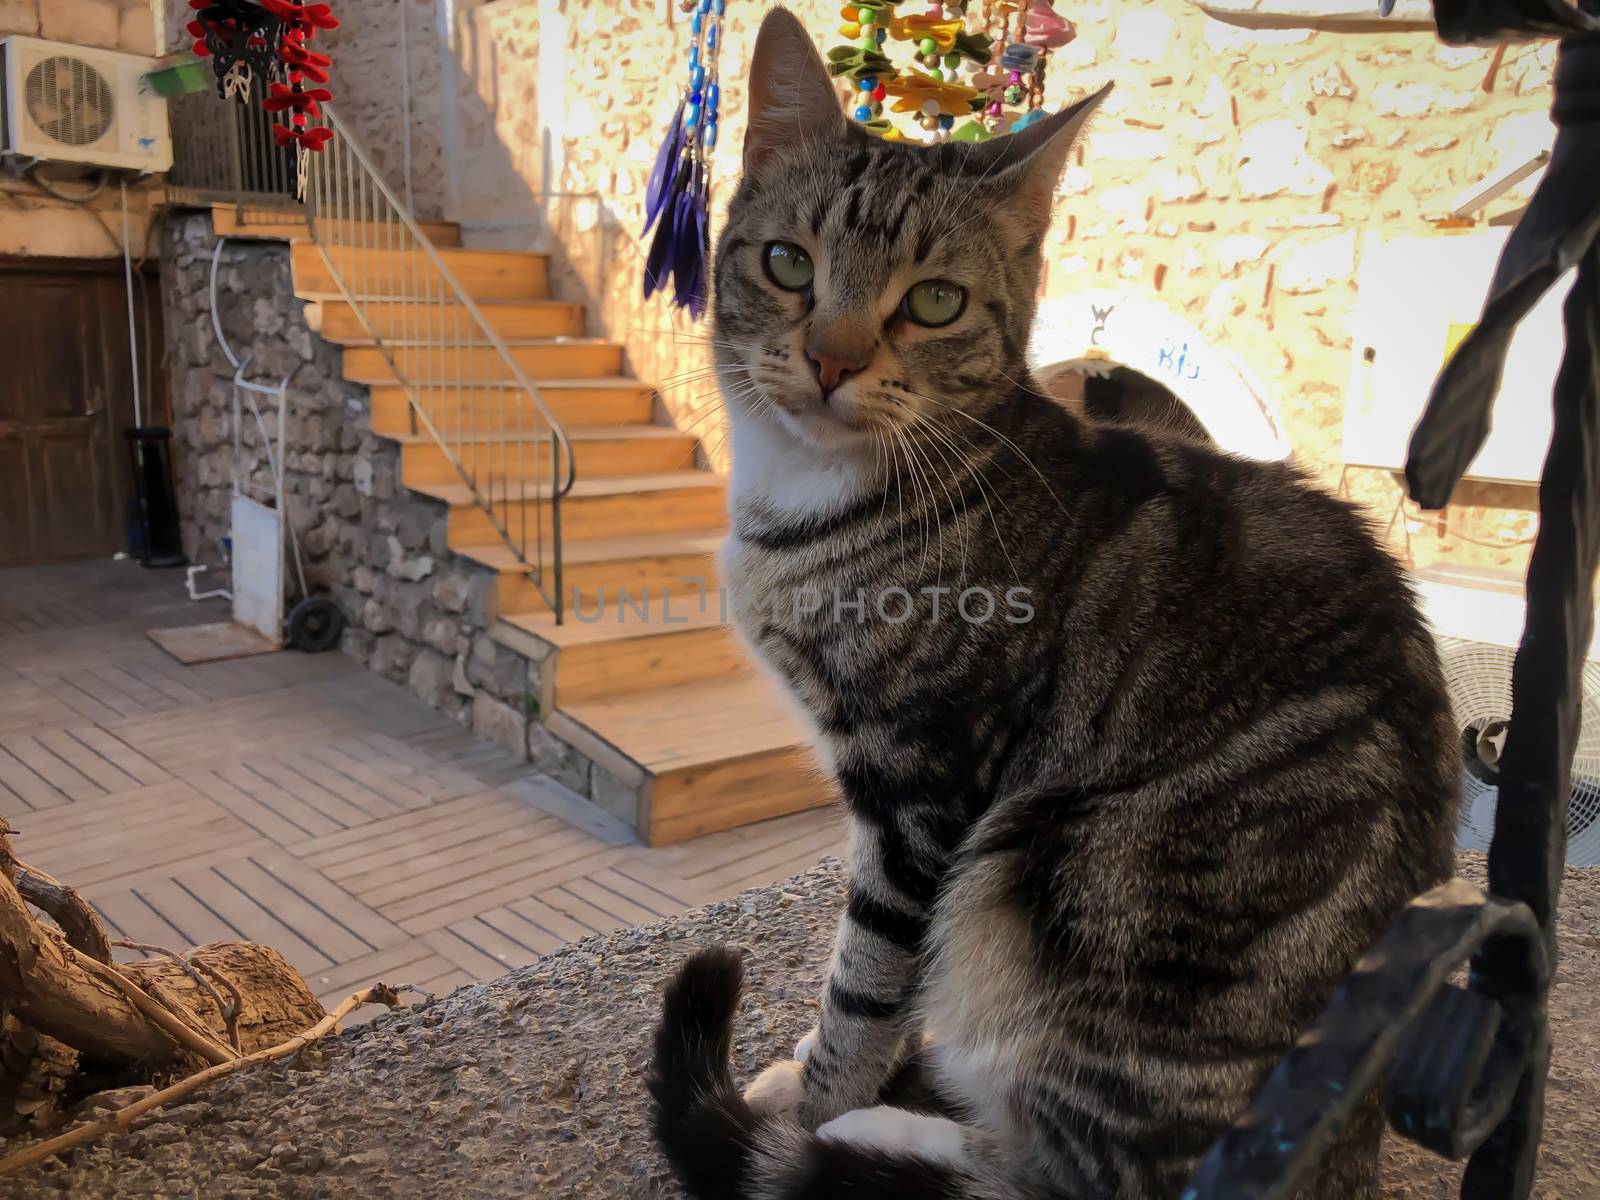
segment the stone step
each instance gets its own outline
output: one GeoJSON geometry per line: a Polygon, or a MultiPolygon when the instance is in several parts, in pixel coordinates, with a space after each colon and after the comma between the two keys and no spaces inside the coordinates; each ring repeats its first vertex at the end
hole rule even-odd
{"type": "Polygon", "coordinates": [[[551,611],[503,614],[491,633],[495,640],[540,663],[542,712],[576,703],[734,675],[749,668],[748,659],[726,622],[723,592],[713,589],[703,594],[640,596],[626,603],[614,596],[591,608],[573,607],[558,626],[551,611]]]}
{"type": "MultiPolygon", "coordinates": [[[[350,346],[372,344],[372,330],[383,338],[399,342],[437,340],[447,321],[453,325],[461,306],[379,300],[363,302],[359,313],[344,300],[324,300],[306,306],[307,324],[327,340],[350,346]]],[[[509,340],[583,336],[585,329],[584,306],[551,300],[535,301],[486,301],[478,306],[483,318],[499,337],[509,340]]]]}
{"type": "MultiPolygon", "coordinates": [[[[471,480],[518,478],[535,470],[534,454],[549,462],[550,435],[530,434],[503,437],[476,433],[457,438],[447,430],[449,452],[428,434],[402,435],[402,480],[409,487],[461,483],[463,470],[471,480]]],[[[579,477],[620,476],[696,468],[698,441],[669,427],[650,425],[564,426],[575,457],[579,477]]]]}
{"type": "MultiPolygon", "coordinates": [[[[567,606],[579,605],[589,612],[597,605],[620,603],[626,597],[696,594],[719,586],[716,555],[725,534],[719,526],[705,529],[634,536],[564,540],[562,560],[562,594],[567,606]]],[[[548,611],[549,603],[530,573],[533,567],[521,561],[502,541],[488,545],[460,547],[457,552],[496,572],[497,611],[515,613],[548,611]]],[[[546,587],[555,586],[547,555],[545,574],[546,587]]]]}
{"type": "MultiPolygon", "coordinates": [[[[295,242],[290,249],[296,295],[305,300],[345,299],[344,294],[328,263],[331,258],[352,295],[359,298],[390,299],[419,294],[442,295],[443,280],[429,259],[418,250],[402,252],[337,245],[326,250],[310,242],[295,242]]],[[[549,298],[546,255],[441,247],[440,258],[473,300],[539,300],[549,298]]]]}
{"type": "MultiPolygon", "coordinates": [[[[218,204],[212,208],[214,230],[218,236],[265,240],[305,240],[312,237],[303,208],[297,207],[280,210],[246,206],[241,220],[238,206],[218,204]]],[[[373,223],[340,222],[331,222],[331,232],[342,241],[398,237],[398,233],[385,230],[373,223]]],[[[459,247],[462,242],[459,224],[441,222],[418,222],[422,232],[436,247],[459,247]]]]}
{"type": "MultiPolygon", "coordinates": [[[[563,539],[579,539],[704,529],[725,518],[725,479],[710,472],[687,470],[642,475],[578,479],[572,491],[559,502],[563,539]]],[[[450,506],[448,538],[451,548],[485,545],[500,536],[495,524],[467,485],[436,485],[411,489],[450,506]]],[[[537,530],[549,531],[550,522],[549,482],[526,491],[528,498],[497,499],[500,514],[515,534],[526,528],[530,547],[538,547],[537,530]]]]}
{"type": "MultiPolygon", "coordinates": [[[[545,404],[562,427],[648,424],[651,419],[654,389],[638,380],[625,377],[583,379],[533,379],[545,404]]],[[[515,403],[511,391],[499,387],[449,385],[417,388],[418,401],[440,429],[497,432],[509,426],[538,427],[541,423],[526,398],[521,398],[525,410],[520,423],[506,406],[515,403]]],[[[410,404],[406,390],[398,384],[376,385],[371,388],[373,432],[393,438],[413,432],[410,404]]]]}
{"type": "MultiPolygon", "coordinates": [[[[353,382],[373,384],[397,382],[396,370],[419,386],[450,383],[462,385],[486,384],[486,402],[493,403],[500,381],[510,385],[515,378],[498,348],[488,345],[422,345],[414,344],[391,344],[385,349],[372,346],[346,348],[343,358],[343,375],[353,382]]],[[[534,381],[541,377],[567,378],[609,378],[621,373],[623,347],[602,340],[556,338],[518,341],[507,346],[518,366],[534,381]]]]}
{"type": "Polygon", "coordinates": [[[775,684],[753,670],[720,678],[655,688],[558,705],[547,724],[547,731],[605,770],[606,782],[592,797],[597,804],[634,825],[647,845],[660,846],[829,803],[833,793],[817,768],[805,725],[775,684]]]}

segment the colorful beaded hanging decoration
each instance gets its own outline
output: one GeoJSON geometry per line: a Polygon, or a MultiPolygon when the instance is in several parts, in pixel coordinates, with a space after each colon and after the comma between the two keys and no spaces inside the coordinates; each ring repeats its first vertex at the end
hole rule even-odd
{"type": "Polygon", "coordinates": [[[333,93],[328,89],[330,56],[311,50],[307,44],[321,31],[339,27],[327,3],[297,3],[287,0],[188,0],[195,15],[186,30],[195,38],[193,53],[212,59],[220,96],[249,103],[254,83],[264,84],[257,92],[262,110],[289,113],[288,125],[274,124],[273,132],[277,146],[293,146],[296,152],[302,193],[308,165],[307,152],[321,152],[333,135],[332,130],[315,122],[333,93]]]}
{"type": "Polygon", "coordinates": [[[647,188],[645,234],[656,225],[656,233],[647,256],[643,286],[646,299],[672,282],[672,304],[686,308],[695,320],[703,314],[708,293],[709,229],[709,157],[717,142],[720,93],[718,69],[725,0],[681,0],[681,10],[690,14],[691,45],[687,83],[657,158],[647,188]]]}
{"type": "Polygon", "coordinates": [[[931,2],[923,13],[901,13],[902,0],[855,0],[843,8],[840,32],[855,41],[828,52],[830,73],[850,78],[856,85],[851,114],[870,131],[891,140],[905,136],[885,112],[885,101],[892,99],[891,113],[912,114],[924,141],[931,144],[948,140],[980,141],[1042,118],[1044,63],[1049,50],[1073,40],[1072,25],[1056,13],[1048,0],[983,0],[980,25],[969,21],[970,0],[931,2]],[[914,60],[901,70],[888,55],[890,41],[914,43],[914,60]],[[959,82],[962,69],[972,75],[969,83],[959,82]],[[958,126],[959,117],[973,117],[958,126]],[[1026,112],[1007,112],[1025,106],[1026,112]]]}
{"type": "Polygon", "coordinates": [[[969,116],[983,105],[977,90],[957,81],[963,63],[971,70],[990,61],[990,40],[984,32],[967,30],[966,13],[968,0],[929,4],[924,13],[906,14],[898,11],[904,0],[854,0],[842,7],[840,32],[854,42],[830,50],[827,63],[833,76],[850,78],[856,86],[852,115],[871,132],[892,140],[905,136],[884,112],[885,102],[892,99],[891,112],[911,115],[922,131],[922,140],[932,143],[950,139],[957,117],[969,116]],[[902,70],[888,55],[888,41],[913,43],[915,59],[902,70]]]}
{"type": "Polygon", "coordinates": [[[985,127],[990,134],[1020,130],[1044,117],[1043,104],[1046,69],[1050,51],[1069,44],[1077,34],[1072,24],[1055,11],[1049,0],[983,0],[983,21],[999,53],[994,67],[977,75],[972,82],[989,98],[984,111],[985,127]]]}

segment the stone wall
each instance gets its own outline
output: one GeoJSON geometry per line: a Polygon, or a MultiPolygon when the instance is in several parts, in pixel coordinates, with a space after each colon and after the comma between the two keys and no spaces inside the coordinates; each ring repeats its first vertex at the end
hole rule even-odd
{"type": "MultiPolygon", "coordinates": [[[[524,753],[529,698],[539,692],[526,660],[495,645],[484,632],[492,616],[491,576],[447,550],[445,509],[402,488],[398,444],[371,434],[368,389],[342,379],[340,350],[311,333],[292,288],[288,248],[285,244],[232,240],[223,247],[217,275],[222,330],[237,358],[250,356],[249,379],[274,385],[287,377],[286,507],[300,546],[309,587],[336,598],[349,619],[343,650],[437,708],[524,753]]],[[[277,446],[279,415],[272,397],[260,397],[262,428],[242,409],[239,460],[234,462],[233,370],[213,331],[209,278],[216,241],[209,214],[187,214],[166,220],[160,235],[174,429],[174,452],[185,552],[195,562],[222,565],[221,538],[229,531],[233,470],[270,496],[273,482],[263,445],[277,446]]]]}
{"type": "MultiPolygon", "coordinates": [[[[82,205],[46,196],[37,186],[8,171],[0,174],[0,255],[76,258],[102,258],[122,255],[120,200],[116,187],[105,189],[82,205]]],[[[157,52],[157,20],[154,0],[0,0],[0,36],[18,34],[66,43],[147,55],[157,52]]],[[[144,235],[160,185],[146,182],[130,188],[130,250],[136,257],[146,254],[144,235]]],[[[73,178],[82,174],[76,167],[60,171],[47,166],[40,169],[48,184],[69,195],[88,190],[73,178]]]]}
{"type": "Polygon", "coordinates": [[[448,192],[444,134],[450,121],[447,105],[449,60],[441,41],[435,0],[341,0],[334,6],[341,26],[325,34],[321,48],[334,57],[332,85],[337,112],[350,124],[387,184],[421,216],[430,219],[444,215],[448,192]]]}
{"type": "MultiPolygon", "coordinates": [[[[1402,493],[1388,472],[1344,468],[1340,449],[1359,231],[1421,235],[1463,187],[1547,144],[1551,45],[1512,46],[1498,61],[1494,50],[1444,47],[1431,32],[1330,34],[1296,30],[1244,30],[1212,19],[1186,0],[1059,0],[1058,9],[1078,25],[1079,39],[1052,58],[1046,104],[1060,106],[1110,79],[1118,84],[1061,184],[1056,225],[1048,242],[1047,298],[1103,286],[1158,300],[1264,381],[1300,460],[1327,484],[1371,504],[1396,549],[1418,564],[1451,559],[1517,568],[1525,558],[1535,499],[1532,487],[1468,485],[1442,519],[1395,513],[1402,493]]],[[[701,329],[640,294],[643,189],[666,121],[678,99],[688,34],[676,5],[646,0],[594,5],[562,0],[504,0],[464,13],[457,36],[462,144],[459,216],[471,243],[549,249],[557,258],[553,277],[564,296],[587,303],[593,331],[625,341],[633,369],[661,386],[671,416],[708,433],[714,456],[722,452],[701,329]]],[[[723,63],[723,126],[713,201],[719,209],[731,192],[744,123],[744,76],[762,4],[729,4],[723,63]]],[[[836,44],[837,0],[791,0],[823,45],[836,44]]]]}
{"type": "Polygon", "coordinates": [[[152,56],[157,52],[158,6],[161,0],[0,0],[0,33],[17,33],[78,45],[91,46],[152,56]]]}

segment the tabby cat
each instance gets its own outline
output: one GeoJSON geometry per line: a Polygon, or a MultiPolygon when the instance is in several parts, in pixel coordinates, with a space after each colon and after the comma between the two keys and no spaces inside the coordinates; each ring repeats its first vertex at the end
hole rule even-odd
{"type": "MultiPolygon", "coordinates": [[[[1004,139],[930,146],[878,139],[844,119],[826,72],[799,21],[780,9],[765,19],[752,61],[744,173],[715,254],[715,353],[733,436],[732,523],[722,563],[742,634],[807,715],[850,818],[849,889],[815,1033],[740,1094],[727,1064],[741,971],[732,951],[704,951],[669,985],[650,1078],[659,1143],[693,1197],[763,1200],[974,1197],[989,1200],[1171,1197],[1352,965],[1408,899],[1449,875],[1457,786],[1453,730],[1434,648],[1400,572],[1353,511],[1283,466],[1240,460],[1192,439],[1085,420],[1037,392],[1024,361],[1053,193],[1068,151],[1100,95],[1004,139]],[[887,1080],[917,1054],[957,1119],[880,1104],[887,1080]]],[[[1380,1118],[1369,1100],[1304,1195],[1349,1200],[1374,1193],[1380,1118]]]]}

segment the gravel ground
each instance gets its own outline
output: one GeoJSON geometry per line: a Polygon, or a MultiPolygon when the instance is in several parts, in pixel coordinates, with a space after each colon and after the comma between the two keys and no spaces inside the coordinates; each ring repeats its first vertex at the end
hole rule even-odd
{"type": "MultiPolygon", "coordinates": [[[[0,1197],[247,1197],[552,1197],[660,1200],[674,1196],[646,1129],[640,1080],[662,980],[693,948],[720,940],[743,948],[750,969],[735,1052],[746,1077],[792,1044],[813,1023],[819,978],[842,895],[836,864],[659,925],[579,943],[492,983],[468,988],[425,1007],[384,1017],[298,1057],[224,1082],[140,1129],[78,1151],[69,1165],[51,1164],[0,1183],[0,1197]]],[[[1557,1041],[1549,1104],[1549,1127],[1537,1195],[1562,1200],[1600,1198],[1600,871],[1568,871],[1561,916],[1564,958],[1553,1000],[1557,1041]]],[[[1439,1200],[1457,1195],[1459,1171],[1391,1139],[1385,1163],[1386,1197],[1439,1200]]],[[[1482,882],[1481,859],[1463,864],[1467,875],[1482,882]]]]}

